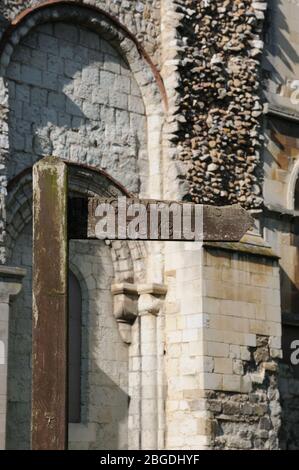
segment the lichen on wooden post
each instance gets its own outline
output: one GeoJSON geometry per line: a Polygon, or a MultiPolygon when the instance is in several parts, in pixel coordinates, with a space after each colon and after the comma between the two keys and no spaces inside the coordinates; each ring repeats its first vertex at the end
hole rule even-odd
{"type": "Polygon", "coordinates": [[[68,424],[67,409],[67,358],[68,342],[67,303],[68,299],[67,292],[68,245],[67,232],[67,166],[57,157],[46,157],[34,165],[33,170],[33,338],[32,375],[32,422],[31,427],[32,449],[62,450],[67,448],[67,428],[68,424]]]}

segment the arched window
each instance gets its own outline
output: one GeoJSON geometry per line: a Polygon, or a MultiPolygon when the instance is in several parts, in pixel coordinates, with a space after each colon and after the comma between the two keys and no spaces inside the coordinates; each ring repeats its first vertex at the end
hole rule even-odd
{"type": "Polygon", "coordinates": [[[295,211],[299,211],[299,178],[297,178],[296,185],[295,184],[294,199],[294,209],[295,211]]]}
{"type": "Polygon", "coordinates": [[[69,270],[69,352],[69,414],[69,423],[79,423],[81,420],[81,328],[82,306],[82,298],[80,285],[77,279],[73,273],[69,270]]]}

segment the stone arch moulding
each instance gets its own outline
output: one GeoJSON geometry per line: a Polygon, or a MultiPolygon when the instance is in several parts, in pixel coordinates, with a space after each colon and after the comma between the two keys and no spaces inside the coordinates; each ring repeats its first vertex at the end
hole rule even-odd
{"type": "MultiPolygon", "coordinates": [[[[93,29],[97,29],[108,34],[110,36],[119,37],[123,39],[127,38],[134,44],[139,54],[149,66],[159,89],[165,106],[167,107],[167,96],[163,80],[157,68],[146,51],[127,27],[120,23],[118,19],[95,5],[85,4],[83,0],[79,3],[74,0],[45,0],[25,9],[15,17],[5,31],[0,41],[0,56],[5,52],[10,57],[14,47],[28,31],[39,24],[52,20],[57,21],[67,20],[67,18],[76,19],[82,24],[86,24],[93,29]],[[65,11],[63,16],[60,16],[59,7],[68,7],[78,11],[78,17],[75,11],[65,11]],[[80,18],[81,13],[84,12],[93,13],[93,15],[87,16],[80,18]],[[8,47],[9,43],[13,48],[8,47]]],[[[121,47],[126,56],[129,51],[127,47],[121,47]]],[[[129,62],[131,57],[128,57],[129,62]]]]}
{"type": "Polygon", "coordinates": [[[296,161],[290,174],[287,189],[287,209],[293,211],[295,210],[295,192],[296,184],[299,178],[299,161],[296,161]]]}
{"type": "MultiPolygon", "coordinates": [[[[41,24],[49,22],[71,21],[86,27],[100,34],[114,46],[127,61],[134,77],[139,87],[144,104],[147,121],[148,182],[142,196],[159,199],[163,197],[163,188],[162,173],[163,163],[162,136],[165,117],[168,108],[166,91],[161,75],[149,56],[131,32],[111,15],[95,6],[70,0],[50,0],[37,4],[21,12],[10,24],[5,31],[0,41],[0,112],[3,124],[0,130],[0,157],[3,162],[9,157],[8,117],[9,111],[9,93],[5,77],[7,68],[10,62],[13,52],[24,36],[35,27],[41,24]]],[[[1,184],[5,187],[5,178],[1,178],[1,184]]],[[[2,168],[1,173],[5,176],[6,170],[2,168]]]]}
{"type": "MultiPolygon", "coordinates": [[[[114,315],[119,327],[120,334],[124,341],[129,344],[131,340],[130,329],[137,316],[137,289],[136,284],[145,284],[147,279],[146,266],[146,258],[147,254],[146,245],[141,242],[121,240],[122,241],[107,242],[110,248],[114,274],[114,282],[111,287],[114,303],[114,315]]],[[[19,235],[32,218],[32,167],[28,167],[10,181],[8,185],[7,207],[7,230],[6,239],[7,259],[11,257],[14,244],[19,235]]],[[[114,197],[118,195],[133,196],[126,189],[105,171],[85,165],[65,161],[69,170],[69,191],[91,197],[96,196],[114,197]]]]}

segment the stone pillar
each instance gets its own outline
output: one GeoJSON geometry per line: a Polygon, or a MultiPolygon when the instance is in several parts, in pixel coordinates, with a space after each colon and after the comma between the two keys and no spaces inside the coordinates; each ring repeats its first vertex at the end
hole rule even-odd
{"type": "Polygon", "coordinates": [[[167,428],[166,449],[276,449],[278,445],[278,434],[280,423],[280,408],[277,381],[277,363],[281,355],[281,319],[279,269],[277,256],[261,237],[251,234],[244,237],[240,243],[218,243],[188,244],[168,244],[166,251],[165,275],[168,286],[168,295],[165,303],[166,343],[165,368],[167,383],[166,412],[167,428]]]}
{"type": "Polygon", "coordinates": [[[130,400],[129,421],[129,449],[164,449],[164,383],[163,379],[164,339],[163,315],[159,315],[167,289],[164,285],[158,284],[135,285],[128,283],[113,284],[111,289],[114,299],[114,315],[118,324],[120,334],[124,342],[130,346],[129,353],[130,360],[129,387],[130,400]]]}
{"type": "Polygon", "coordinates": [[[238,243],[205,243],[203,263],[203,329],[202,334],[203,350],[208,367],[202,375],[201,386],[205,394],[205,406],[210,411],[204,430],[210,439],[210,449],[266,449],[273,450],[279,448],[278,438],[281,414],[278,386],[278,361],[281,357],[281,324],[280,285],[278,257],[259,235],[248,234],[238,243]]]}
{"type": "Polygon", "coordinates": [[[140,296],[138,302],[140,321],[140,353],[141,361],[140,366],[141,410],[141,449],[154,450],[162,445],[158,441],[158,437],[161,432],[161,423],[163,426],[163,419],[160,415],[161,409],[159,402],[164,399],[161,395],[161,386],[163,390],[162,377],[158,365],[161,369],[161,359],[157,354],[161,355],[161,349],[157,339],[158,338],[157,317],[161,309],[166,290],[165,286],[156,284],[139,286],[138,291],[140,296]]]}
{"type": "Polygon", "coordinates": [[[11,299],[20,292],[22,284],[22,279],[27,272],[23,269],[15,267],[4,266],[0,266],[0,450],[5,449],[6,431],[7,390],[7,361],[8,357],[7,353],[8,349],[9,321],[9,308],[11,299]]]}

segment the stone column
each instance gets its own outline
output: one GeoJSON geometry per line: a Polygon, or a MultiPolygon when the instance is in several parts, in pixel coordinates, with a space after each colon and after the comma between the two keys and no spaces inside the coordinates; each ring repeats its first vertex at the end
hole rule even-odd
{"type": "Polygon", "coordinates": [[[157,339],[158,338],[157,317],[161,309],[166,292],[166,287],[158,284],[150,284],[141,286],[137,289],[140,296],[138,302],[140,321],[140,346],[141,368],[140,372],[141,386],[141,405],[140,409],[141,417],[141,449],[156,450],[161,444],[161,438],[159,444],[158,437],[160,434],[160,426],[164,422],[159,412],[162,408],[159,406],[160,400],[164,400],[161,394],[161,386],[163,389],[162,377],[158,365],[161,367],[161,358],[157,356],[161,354],[161,349],[157,339]]]}
{"type": "Polygon", "coordinates": [[[27,272],[23,269],[15,267],[4,266],[0,266],[0,450],[5,449],[6,431],[7,390],[7,369],[9,324],[9,311],[11,299],[20,292],[22,284],[22,279],[27,272]]]}

